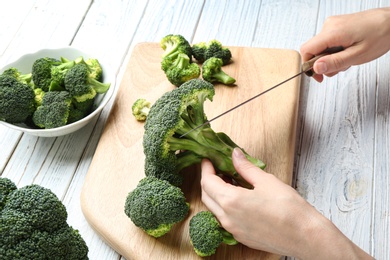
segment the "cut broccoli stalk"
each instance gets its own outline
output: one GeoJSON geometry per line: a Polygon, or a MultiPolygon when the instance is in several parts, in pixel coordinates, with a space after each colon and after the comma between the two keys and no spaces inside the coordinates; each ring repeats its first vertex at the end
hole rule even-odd
{"type": "Polygon", "coordinates": [[[228,85],[234,84],[236,81],[235,79],[226,73],[222,70],[223,63],[222,59],[213,57],[208,59],[203,63],[202,68],[202,75],[203,79],[211,83],[218,82],[228,85]]]}
{"type": "MultiPolygon", "coordinates": [[[[178,173],[185,167],[200,162],[202,158],[206,158],[210,159],[214,166],[223,174],[231,177],[240,185],[247,188],[253,187],[237,173],[232,162],[232,153],[234,148],[238,146],[225,134],[221,133],[217,133],[207,124],[189,133],[183,137],[181,136],[207,121],[203,105],[207,99],[212,100],[214,93],[214,86],[209,82],[199,79],[194,79],[185,83],[178,88],[166,93],[155,102],[151,108],[145,123],[145,130],[143,142],[145,157],[145,174],[148,176],[154,176],[168,181],[175,185],[181,185],[181,175],[178,173]],[[184,155],[181,155],[182,151],[186,151],[184,155]]],[[[252,157],[248,154],[244,152],[249,160],[260,168],[264,168],[265,164],[261,160],[252,157]]]]}

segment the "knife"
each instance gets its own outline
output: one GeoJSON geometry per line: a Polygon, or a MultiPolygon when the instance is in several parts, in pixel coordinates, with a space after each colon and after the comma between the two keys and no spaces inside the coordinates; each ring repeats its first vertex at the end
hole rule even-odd
{"type": "Polygon", "coordinates": [[[315,73],[312,68],[315,62],[316,61],[320,58],[324,56],[342,51],[345,49],[341,46],[338,46],[334,47],[328,48],[318,55],[308,61],[304,62],[301,67],[301,72],[283,81],[264,91],[235,106],[207,121],[199,125],[185,133],[180,136],[180,138],[181,138],[194,131],[205,125],[206,125],[215,120],[240,107],[276,88],[293,79],[303,74],[307,75],[307,76],[311,77],[315,75],[315,73]]]}

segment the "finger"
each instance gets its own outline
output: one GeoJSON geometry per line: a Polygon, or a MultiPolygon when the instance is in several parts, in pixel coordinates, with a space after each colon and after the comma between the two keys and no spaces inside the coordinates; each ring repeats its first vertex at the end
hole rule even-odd
{"type": "Polygon", "coordinates": [[[247,182],[251,184],[255,187],[256,183],[260,181],[259,177],[260,175],[258,174],[264,174],[265,172],[251,163],[246,157],[244,153],[243,153],[241,149],[236,147],[233,151],[232,158],[234,166],[237,171],[247,182]]]}

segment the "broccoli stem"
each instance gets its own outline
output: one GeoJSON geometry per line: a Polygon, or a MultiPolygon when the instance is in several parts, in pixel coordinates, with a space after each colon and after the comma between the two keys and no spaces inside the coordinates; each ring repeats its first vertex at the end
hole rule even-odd
{"type": "Polygon", "coordinates": [[[101,94],[106,93],[110,86],[110,83],[103,83],[93,78],[88,78],[88,83],[94,88],[97,93],[101,94]]]}
{"type": "Polygon", "coordinates": [[[221,69],[220,71],[214,74],[213,75],[214,78],[217,79],[218,82],[222,82],[224,84],[229,85],[235,83],[236,80],[223,71],[221,69]]]}
{"type": "Polygon", "coordinates": [[[220,228],[220,231],[223,236],[223,243],[229,245],[237,245],[238,243],[238,241],[234,238],[232,234],[224,229],[225,228],[220,228]]]}

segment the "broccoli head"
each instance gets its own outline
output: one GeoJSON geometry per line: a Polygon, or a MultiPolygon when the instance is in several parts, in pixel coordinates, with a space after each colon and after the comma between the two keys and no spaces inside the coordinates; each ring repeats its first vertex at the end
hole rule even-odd
{"type": "Polygon", "coordinates": [[[125,203],[125,213],[132,221],[135,225],[145,231],[149,235],[155,237],[160,237],[170,231],[173,225],[183,220],[187,215],[189,211],[189,206],[183,193],[180,188],[172,185],[169,182],[152,177],[145,177],[140,181],[135,189],[128,194],[125,203]]]}
{"type": "Polygon", "coordinates": [[[192,50],[191,46],[187,40],[181,35],[176,35],[170,34],[163,37],[160,41],[160,45],[164,52],[162,55],[163,58],[168,57],[176,58],[176,56],[180,53],[186,54],[190,59],[192,56],[192,50]]]}
{"type": "Polygon", "coordinates": [[[68,91],[49,91],[44,94],[41,105],[35,111],[32,118],[34,124],[39,127],[48,129],[63,126],[67,124],[70,110],[72,103],[72,98],[68,91]]]}
{"type": "Polygon", "coordinates": [[[7,69],[1,74],[11,76],[15,78],[20,82],[24,84],[30,85],[31,87],[32,83],[31,81],[32,79],[32,73],[22,74],[17,68],[13,67],[7,69]]]}
{"type": "Polygon", "coordinates": [[[56,66],[61,64],[61,61],[58,60],[53,58],[47,57],[43,57],[45,58],[40,58],[34,61],[33,65],[32,66],[32,79],[34,83],[35,87],[41,88],[42,90],[47,91],[49,90],[50,86],[52,80],[51,73],[52,66],[56,66]]]}
{"type": "Polygon", "coordinates": [[[183,53],[179,53],[175,59],[169,58],[163,59],[162,64],[163,69],[166,69],[165,73],[169,81],[174,85],[178,87],[184,83],[192,79],[200,77],[200,67],[195,63],[191,63],[189,56],[183,53]],[[171,62],[170,67],[167,63],[171,62]]]}
{"type": "Polygon", "coordinates": [[[30,116],[34,113],[36,105],[35,100],[35,95],[34,91],[30,86],[19,81],[13,76],[5,75],[1,74],[0,77],[0,120],[2,120],[11,123],[22,123],[30,116]]]}
{"type": "Polygon", "coordinates": [[[0,197],[3,197],[4,206],[0,210],[0,254],[4,260],[11,259],[88,259],[88,248],[85,242],[77,231],[68,225],[66,208],[52,191],[41,186],[33,184],[17,189],[15,184],[7,178],[0,178],[0,197]]]}
{"type": "Polygon", "coordinates": [[[201,63],[202,63],[208,59],[213,57],[222,59],[224,65],[228,64],[231,60],[232,56],[230,49],[226,47],[223,47],[221,43],[217,40],[212,40],[207,43],[203,42],[202,42],[195,44],[193,44],[192,49],[193,55],[196,60],[201,63]]]}
{"type": "MultiPolygon", "coordinates": [[[[152,106],[144,126],[145,130],[143,139],[143,143],[145,158],[145,172],[146,176],[153,176],[169,181],[172,185],[181,185],[182,177],[179,173],[185,167],[202,162],[202,158],[208,158],[221,173],[231,177],[240,185],[247,188],[253,187],[241,177],[236,171],[233,165],[231,156],[234,148],[238,147],[226,134],[214,132],[208,123],[187,134],[186,133],[207,121],[207,118],[204,111],[204,103],[207,99],[212,100],[215,93],[214,86],[210,83],[200,79],[194,79],[185,83],[178,88],[166,93],[157,100],[152,106]]],[[[249,154],[245,153],[248,159],[260,168],[264,168],[265,164],[261,160],[251,157],[249,154]]]]}
{"type": "Polygon", "coordinates": [[[208,59],[202,64],[202,75],[203,79],[207,81],[212,83],[217,82],[219,82],[227,85],[234,84],[236,80],[232,77],[230,76],[222,70],[223,63],[222,59],[213,57],[208,59]]]}
{"type": "Polygon", "coordinates": [[[221,227],[218,221],[213,214],[209,211],[201,211],[192,217],[189,224],[189,229],[190,241],[194,248],[195,253],[201,257],[210,256],[215,254],[216,250],[221,244],[234,245],[238,244],[233,235],[221,227]]]}
{"type": "Polygon", "coordinates": [[[137,121],[145,121],[150,110],[151,103],[145,99],[141,98],[139,98],[133,103],[132,108],[132,113],[137,121]]]}

